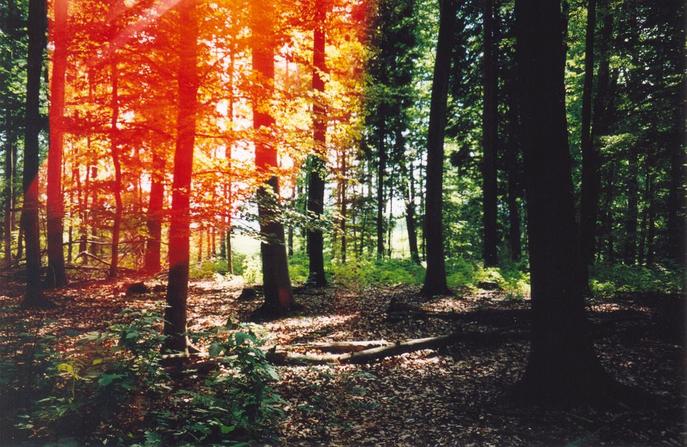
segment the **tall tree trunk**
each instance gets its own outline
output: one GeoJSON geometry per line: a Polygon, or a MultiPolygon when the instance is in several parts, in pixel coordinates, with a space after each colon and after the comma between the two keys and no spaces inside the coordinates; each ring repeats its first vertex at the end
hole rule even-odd
{"type": "Polygon", "coordinates": [[[485,266],[494,266],[498,265],[497,244],[497,139],[497,87],[496,64],[495,25],[495,13],[494,0],[483,0],[484,38],[484,53],[483,70],[484,74],[483,131],[483,149],[484,153],[482,164],[483,194],[483,258],[485,266]]]}
{"type": "MultiPolygon", "coordinates": [[[[387,223],[387,257],[390,258],[392,257],[392,242],[393,220],[393,210],[394,184],[392,180],[389,184],[389,192],[388,190],[389,201],[387,223]]],[[[393,180],[394,172],[393,165],[392,168],[391,177],[393,180]]]]}
{"type": "Polygon", "coordinates": [[[259,86],[253,98],[253,127],[255,131],[255,163],[257,171],[261,174],[271,175],[266,185],[260,187],[258,191],[258,208],[261,238],[261,253],[263,277],[263,287],[265,299],[263,310],[265,314],[279,314],[289,310],[295,304],[289,276],[283,224],[276,217],[271,197],[279,199],[279,178],[269,172],[278,166],[278,157],[276,148],[267,138],[271,138],[271,130],[275,122],[268,109],[267,104],[272,98],[274,87],[274,49],[276,44],[273,26],[274,14],[274,5],[269,2],[251,2],[252,22],[252,64],[259,86]],[[270,195],[267,188],[272,190],[270,195]]]}
{"type": "Polygon", "coordinates": [[[122,183],[121,164],[119,155],[119,132],[118,128],[119,112],[119,94],[118,90],[119,78],[117,62],[116,57],[113,52],[113,59],[111,63],[111,80],[112,84],[111,99],[111,106],[112,110],[110,136],[111,144],[111,156],[113,164],[115,177],[112,186],[112,190],[115,200],[115,213],[113,217],[111,248],[111,258],[108,278],[116,278],[118,273],[119,251],[119,243],[121,227],[122,211],[122,183]]]}
{"type": "Polygon", "coordinates": [[[638,207],[638,177],[639,151],[637,145],[633,144],[630,148],[628,159],[627,196],[627,208],[624,225],[625,237],[623,247],[623,259],[626,264],[634,264],[636,260],[636,254],[638,207]]]}
{"type": "MultiPolygon", "coordinates": [[[[685,129],[687,106],[687,76],[682,75],[681,80],[681,99],[678,106],[674,108],[675,118],[675,129],[670,140],[670,171],[667,224],[668,236],[668,257],[678,266],[684,266],[687,262],[687,227],[686,223],[687,215],[687,197],[685,167],[685,137],[686,133],[685,129]]],[[[685,74],[685,50],[684,45],[680,45],[679,50],[677,73],[685,74]]],[[[678,42],[684,43],[686,29],[679,20],[678,31],[678,42]]]]}
{"type": "Polygon", "coordinates": [[[148,273],[158,273],[161,269],[161,249],[162,227],[162,219],[164,195],[164,187],[163,180],[164,176],[165,160],[163,154],[155,150],[153,154],[151,178],[151,187],[149,197],[149,203],[146,221],[147,229],[147,238],[144,259],[144,270],[148,273]]]}
{"type": "Polygon", "coordinates": [[[447,285],[444,254],[442,213],[443,203],[443,183],[444,141],[446,118],[448,83],[451,55],[451,48],[456,20],[456,4],[454,0],[440,0],[440,20],[432,87],[427,148],[425,228],[423,232],[426,236],[427,268],[422,292],[426,295],[433,295],[444,294],[450,292],[447,285]]]}
{"type": "MultiPolygon", "coordinates": [[[[319,221],[323,213],[325,183],[323,177],[325,170],[324,161],[327,155],[326,140],[326,108],[324,95],[325,87],[323,75],[326,69],[325,62],[325,30],[326,8],[325,0],[316,0],[313,27],[313,68],[312,87],[314,95],[313,112],[313,134],[315,155],[311,158],[307,207],[309,212],[314,214],[319,221]]],[[[326,285],[324,269],[323,244],[323,233],[318,220],[317,227],[308,229],[307,238],[309,265],[309,274],[307,282],[315,287],[322,287],[326,285]]]]}
{"type": "Polygon", "coordinates": [[[348,169],[347,154],[346,149],[342,150],[340,183],[341,193],[340,215],[341,217],[340,221],[341,241],[341,261],[344,265],[347,260],[347,245],[348,241],[347,234],[347,224],[348,214],[347,203],[348,169]]]}
{"type": "Polygon", "coordinates": [[[385,197],[384,192],[384,186],[387,158],[385,144],[386,131],[385,120],[385,113],[380,111],[379,131],[378,140],[378,155],[377,178],[377,204],[376,227],[376,247],[377,259],[380,260],[384,257],[384,239],[385,235],[384,228],[385,197]]]}
{"type": "Polygon", "coordinates": [[[405,139],[403,135],[402,130],[399,126],[396,131],[396,142],[397,146],[396,151],[400,156],[399,164],[401,177],[400,184],[400,190],[404,200],[405,212],[405,220],[409,246],[410,257],[413,262],[420,264],[417,236],[415,209],[415,184],[413,166],[412,160],[406,161],[405,152],[405,139]]]}
{"type": "Polygon", "coordinates": [[[649,266],[653,265],[654,261],[654,244],[655,236],[656,204],[655,195],[656,197],[654,174],[656,168],[655,163],[656,159],[656,149],[650,146],[647,147],[646,164],[646,171],[647,195],[648,201],[646,204],[647,209],[646,236],[646,264],[649,266]]]}
{"type": "Polygon", "coordinates": [[[528,225],[532,295],[532,337],[527,369],[518,390],[522,397],[532,400],[568,404],[578,400],[585,401],[607,396],[611,382],[602,368],[594,352],[586,318],[579,258],[580,250],[576,224],[565,112],[564,67],[565,55],[562,43],[562,18],[560,1],[542,0],[516,0],[516,27],[523,143],[526,173],[528,225]]]}
{"type": "Polygon", "coordinates": [[[599,65],[591,119],[591,130],[590,139],[587,143],[587,176],[585,181],[584,150],[583,148],[583,176],[581,214],[581,238],[582,259],[585,266],[583,273],[587,275],[588,283],[588,266],[594,262],[596,247],[597,222],[599,211],[599,203],[601,191],[601,167],[602,161],[599,147],[600,143],[599,137],[607,133],[609,125],[609,118],[613,101],[610,95],[609,46],[612,29],[612,17],[608,9],[608,0],[603,0],[599,3],[602,20],[602,28],[598,47],[599,65]]]}
{"type": "Polygon", "coordinates": [[[594,38],[596,26],[596,0],[587,0],[587,16],[585,46],[585,67],[582,102],[581,123],[581,143],[582,165],[580,223],[580,234],[582,269],[585,281],[588,282],[588,268],[593,263],[595,231],[598,204],[599,154],[592,137],[592,96],[594,72],[594,38]]]}
{"type": "Polygon", "coordinates": [[[12,237],[14,198],[15,166],[14,155],[16,142],[13,130],[13,124],[10,111],[6,109],[6,127],[5,132],[6,136],[5,159],[4,183],[3,187],[4,203],[3,226],[4,246],[4,262],[8,267],[12,261],[12,237]]]}
{"type": "Polygon", "coordinates": [[[516,91],[517,85],[515,72],[506,79],[507,86],[508,114],[508,144],[506,148],[507,199],[509,229],[508,238],[510,257],[512,261],[520,261],[522,253],[521,209],[517,199],[522,197],[521,166],[518,155],[522,149],[521,145],[522,139],[520,129],[520,114],[516,91]]]}
{"type": "Polygon", "coordinates": [[[415,184],[413,164],[411,160],[410,169],[408,173],[409,187],[408,196],[405,203],[406,209],[406,224],[409,242],[409,249],[412,261],[420,265],[420,259],[418,247],[415,199],[415,184]]]}
{"type": "Polygon", "coordinates": [[[63,235],[64,201],[62,182],[62,167],[64,136],[65,129],[64,124],[65,78],[67,59],[67,44],[68,0],[54,0],[54,20],[53,24],[54,50],[52,60],[52,70],[50,94],[50,141],[48,155],[47,195],[47,236],[48,268],[46,282],[47,287],[63,287],[68,283],[65,268],[63,235]]]}
{"type": "Polygon", "coordinates": [[[39,135],[41,127],[40,106],[40,91],[43,56],[46,45],[46,4],[44,0],[29,0],[28,32],[27,78],[26,91],[23,187],[24,199],[21,218],[21,226],[24,235],[26,247],[26,270],[27,278],[26,289],[22,304],[27,307],[38,306],[43,306],[49,303],[43,296],[40,283],[41,263],[39,224],[39,135]]]}
{"type": "MultiPolygon", "coordinates": [[[[5,126],[5,143],[3,197],[3,230],[4,252],[3,260],[5,265],[9,266],[12,262],[12,233],[14,226],[15,188],[17,148],[16,121],[12,104],[8,101],[4,104],[5,126]]],[[[17,36],[17,31],[20,27],[14,2],[13,0],[8,0],[7,9],[5,16],[6,21],[2,24],[8,36],[17,36]]],[[[8,70],[10,64],[15,60],[14,49],[10,45],[6,64],[3,62],[3,69],[8,70]]],[[[10,99],[6,96],[6,100],[10,99]]]]}
{"type": "Polygon", "coordinates": [[[190,198],[196,126],[197,94],[198,87],[197,70],[197,45],[198,27],[196,11],[196,0],[184,0],[177,5],[179,16],[178,28],[180,41],[179,48],[177,131],[174,161],[171,219],[169,233],[169,269],[166,300],[164,331],[166,337],[163,350],[188,353],[187,322],[187,305],[190,255],[190,198]]]}
{"type": "Polygon", "coordinates": [[[508,161],[507,174],[507,202],[508,210],[509,232],[508,237],[510,257],[512,261],[519,261],[522,255],[521,236],[520,208],[518,202],[520,188],[518,178],[517,150],[515,141],[511,140],[507,152],[508,161]]]}

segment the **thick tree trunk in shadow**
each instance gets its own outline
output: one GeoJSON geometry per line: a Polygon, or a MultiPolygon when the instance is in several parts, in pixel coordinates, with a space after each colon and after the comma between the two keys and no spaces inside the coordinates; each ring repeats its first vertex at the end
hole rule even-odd
{"type": "Polygon", "coordinates": [[[41,125],[40,108],[40,89],[42,69],[43,53],[46,46],[46,3],[42,0],[29,0],[28,32],[29,36],[27,68],[26,102],[23,186],[24,200],[20,223],[26,246],[26,268],[27,280],[25,293],[22,304],[25,307],[44,307],[52,304],[43,297],[41,283],[41,262],[39,220],[39,137],[41,125]]]}
{"type": "Polygon", "coordinates": [[[614,397],[616,386],[603,369],[594,351],[585,310],[578,236],[575,215],[567,132],[563,75],[565,56],[563,44],[561,3],[548,0],[516,0],[517,53],[521,87],[520,96],[525,158],[532,299],[532,334],[530,354],[525,374],[515,391],[515,397],[528,401],[560,405],[596,401],[614,397]]]}

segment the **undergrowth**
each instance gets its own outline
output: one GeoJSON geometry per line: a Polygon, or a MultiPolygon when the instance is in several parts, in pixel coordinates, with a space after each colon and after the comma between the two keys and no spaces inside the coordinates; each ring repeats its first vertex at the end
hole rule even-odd
{"type": "Polygon", "coordinates": [[[166,368],[160,350],[163,341],[160,312],[125,310],[121,318],[125,323],[114,324],[104,331],[85,334],[77,339],[74,349],[59,355],[54,348],[55,338],[43,339],[39,342],[49,354],[42,355],[33,365],[32,372],[38,380],[37,397],[25,413],[18,416],[16,427],[24,431],[30,438],[56,442],[60,445],[104,444],[145,446],[182,445],[247,445],[251,441],[262,437],[268,427],[282,415],[280,398],[269,385],[278,378],[275,369],[266,359],[255,326],[226,324],[191,336],[196,343],[210,346],[205,368],[190,361],[182,370],[166,368]]]}
{"type": "MultiPolygon", "coordinates": [[[[652,293],[650,292],[673,293],[683,291],[684,272],[658,265],[652,267],[631,265],[616,264],[612,265],[596,265],[592,267],[590,285],[593,294],[601,298],[629,292],[652,293]]],[[[407,259],[392,259],[376,260],[372,258],[352,259],[344,264],[327,259],[325,269],[329,282],[348,288],[363,288],[373,286],[422,285],[424,278],[424,267],[407,259]]],[[[507,298],[519,299],[530,296],[530,281],[527,262],[510,262],[498,267],[484,267],[481,262],[459,258],[450,258],[446,260],[447,280],[450,289],[475,289],[487,284],[503,292],[507,298]]],[[[234,256],[234,274],[242,276],[248,284],[261,284],[261,265],[259,256],[248,256],[239,254],[234,256]]],[[[306,253],[295,253],[289,260],[289,272],[292,283],[298,285],[306,282],[308,275],[308,259],[306,253]]],[[[226,260],[208,260],[192,268],[192,277],[211,277],[214,273],[227,274],[226,260]]]]}

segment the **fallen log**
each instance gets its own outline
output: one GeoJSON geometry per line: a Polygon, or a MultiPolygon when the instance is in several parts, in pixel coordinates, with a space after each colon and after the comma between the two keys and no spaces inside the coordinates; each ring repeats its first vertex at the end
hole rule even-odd
{"type": "Polygon", "coordinates": [[[377,360],[410,352],[427,349],[433,349],[444,347],[457,341],[459,334],[452,333],[448,335],[409,340],[361,350],[344,354],[325,354],[321,355],[307,354],[300,354],[282,350],[278,350],[276,347],[266,353],[268,360],[275,364],[282,365],[305,365],[328,364],[358,364],[371,362],[377,360]]]}
{"type": "Polygon", "coordinates": [[[291,345],[291,347],[298,348],[302,348],[306,350],[316,350],[325,352],[338,353],[359,352],[370,348],[391,345],[392,343],[385,340],[367,340],[365,341],[347,341],[325,342],[316,342],[291,345]]]}

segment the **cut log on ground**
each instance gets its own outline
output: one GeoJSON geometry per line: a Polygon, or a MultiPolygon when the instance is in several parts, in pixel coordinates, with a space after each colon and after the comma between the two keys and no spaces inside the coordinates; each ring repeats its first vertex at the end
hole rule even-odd
{"type": "Polygon", "coordinates": [[[279,365],[306,365],[335,363],[342,364],[358,364],[370,362],[384,358],[420,350],[429,349],[435,349],[447,346],[456,342],[461,334],[450,334],[443,336],[409,340],[404,342],[398,342],[387,345],[365,349],[360,351],[343,354],[325,354],[321,355],[301,354],[280,350],[275,347],[267,353],[267,358],[272,362],[279,365]]]}
{"type": "Polygon", "coordinates": [[[394,344],[385,340],[368,340],[364,341],[347,341],[325,342],[318,342],[290,345],[294,348],[301,348],[305,350],[314,350],[333,353],[342,353],[357,352],[372,348],[384,346],[389,346],[394,344]]]}

